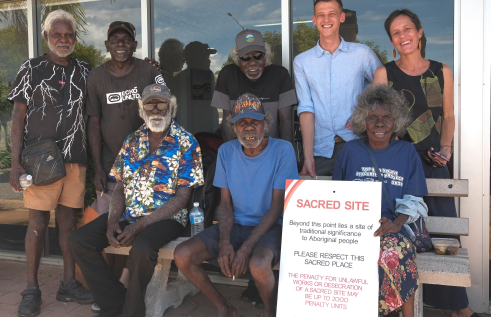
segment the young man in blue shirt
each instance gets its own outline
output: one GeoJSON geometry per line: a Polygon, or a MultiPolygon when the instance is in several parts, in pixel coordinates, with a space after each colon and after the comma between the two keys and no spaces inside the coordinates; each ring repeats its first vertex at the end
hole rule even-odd
{"type": "Polygon", "coordinates": [[[358,95],[373,78],[374,72],[381,64],[375,53],[367,46],[363,44],[347,42],[339,35],[340,24],[346,21],[341,0],[316,0],[314,7],[313,23],[319,31],[320,39],[315,47],[297,56],[294,61],[294,67],[297,97],[299,102],[298,111],[303,141],[304,161],[304,166],[300,174],[313,176],[320,175],[332,175],[337,155],[345,142],[356,138],[350,130],[349,120],[358,95]]]}
{"type": "Polygon", "coordinates": [[[294,150],[290,142],[265,136],[272,123],[272,119],[268,112],[265,116],[260,99],[252,94],[246,93],[238,98],[232,109],[231,130],[237,134],[237,138],[222,145],[219,150],[218,154],[214,185],[221,188],[221,201],[219,207],[219,224],[206,229],[191,239],[179,245],[175,250],[175,262],[181,272],[210,299],[217,309],[220,317],[237,317],[237,311],[214,286],[200,265],[204,261],[220,266],[223,273],[232,279],[250,271],[264,303],[263,316],[268,317],[275,316],[275,301],[274,297],[275,281],[272,268],[280,259],[283,203],[286,179],[297,179],[298,175],[294,150]]]}

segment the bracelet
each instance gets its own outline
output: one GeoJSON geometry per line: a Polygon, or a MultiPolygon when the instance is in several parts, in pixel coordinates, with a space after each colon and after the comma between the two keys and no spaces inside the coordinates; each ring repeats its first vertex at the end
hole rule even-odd
{"type": "Polygon", "coordinates": [[[451,145],[441,145],[440,147],[442,148],[447,147],[451,148],[451,145]]]}

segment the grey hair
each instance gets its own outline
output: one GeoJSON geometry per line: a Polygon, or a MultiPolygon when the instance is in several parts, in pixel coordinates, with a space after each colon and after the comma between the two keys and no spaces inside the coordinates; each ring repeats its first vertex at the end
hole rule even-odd
{"type": "MultiPolygon", "coordinates": [[[[269,112],[266,112],[263,120],[264,122],[264,127],[265,135],[268,135],[268,133],[270,130],[273,124],[274,120],[272,116],[269,112]]],[[[226,118],[229,129],[235,137],[237,135],[236,132],[235,125],[236,124],[232,122],[232,117],[231,115],[226,118]]]]}
{"type": "Polygon", "coordinates": [[[42,26],[42,30],[41,33],[44,39],[44,34],[50,33],[49,32],[52,26],[55,22],[61,21],[68,22],[72,27],[74,33],[76,33],[77,24],[72,14],[60,9],[50,12],[44,22],[42,26]]]}
{"type": "MultiPolygon", "coordinates": [[[[265,55],[266,61],[265,66],[268,66],[272,64],[271,59],[271,46],[267,43],[265,43],[265,48],[266,50],[265,55]]],[[[231,56],[235,64],[238,65],[239,56],[238,55],[238,51],[235,45],[232,49],[231,54],[231,56]]]]}
{"type": "MultiPolygon", "coordinates": [[[[177,100],[175,96],[173,95],[172,94],[169,104],[170,108],[171,106],[172,111],[171,115],[173,119],[174,118],[176,117],[178,105],[177,104],[177,100]]],[[[141,117],[142,115],[144,110],[143,109],[143,103],[141,99],[138,100],[139,108],[139,113],[141,117]]]]}
{"type": "Polygon", "coordinates": [[[351,117],[352,119],[352,130],[354,134],[363,138],[367,138],[366,127],[366,119],[369,113],[379,107],[389,111],[392,115],[395,121],[392,136],[402,137],[406,132],[406,127],[411,123],[411,114],[409,109],[407,106],[407,101],[403,94],[385,85],[379,84],[369,84],[358,97],[358,100],[351,117]]]}

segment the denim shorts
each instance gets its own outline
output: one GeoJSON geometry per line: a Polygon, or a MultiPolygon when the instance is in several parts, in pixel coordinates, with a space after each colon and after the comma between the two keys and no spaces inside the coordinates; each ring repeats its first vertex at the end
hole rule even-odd
{"type": "MultiPolygon", "coordinates": [[[[269,231],[264,234],[258,242],[253,251],[260,247],[268,247],[274,254],[274,258],[272,262],[272,267],[278,263],[280,259],[281,249],[282,225],[275,224],[269,231]]],[[[207,248],[214,257],[214,259],[208,260],[209,263],[219,267],[219,265],[216,259],[219,254],[219,241],[220,237],[218,225],[214,225],[199,233],[197,237],[201,239],[207,248]]],[[[257,227],[253,226],[245,226],[238,224],[234,224],[230,234],[230,242],[235,251],[237,251],[247,239],[252,232],[257,227]]]]}

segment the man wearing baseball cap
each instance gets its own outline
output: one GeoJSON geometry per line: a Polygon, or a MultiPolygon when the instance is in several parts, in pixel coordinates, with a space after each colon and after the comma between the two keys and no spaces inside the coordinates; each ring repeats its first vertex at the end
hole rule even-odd
{"type": "Polygon", "coordinates": [[[236,37],[236,44],[231,53],[236,64],[227,65],[220,71],[211,104],[212,106],[223,110],[222,133],[225,142],[235,137],[226,123],[232,112],[231,107],[239,96],[247,92],[254,94],[261,100],[265,110],[271,114],[273,120],[269,135],[275,138],[280,138],[289,142],[293,142],[292,119],[292,106],[298,103],[289,73],[286,68],[278,65],[271,64],[271,48],[265,43],[262,35],[259,31],[247,29],[240,32],[236,37]]]}
{"type": "Polygon", "coordinates": [[[264,303],[263,316],[268,317],[275,315],[275,281],[272,268],[280,259],[283,203],[286,179],[298,179],[295,152],[290,142],[266,136],[268,130],[272,125],[272,115],[265,113],[261,100],[253,94],[247,93],[238,97],[231,109],[232,116],[227,122],[237,138],[222,145],[219,149],[213,186],[221,188],[221,200],[218,208],[219,222],[178,246],[175,250],[175,262],[181,272],[198,288],[204,293],[217,309],[220,316],[237,316],[237,311],[213,285],[200,265],[204,261],[217,265],[226,276],[234,279],[250,270],[264,303]]]}
{"type": "Polygon", "coordinates": [[[110,204],[109,211],[74,232],[70,238],[70,248],[96,301],[100,307],[99,317],[112,316],[145,317],[145,291],[152,277],[157,260],[159,249],[169,242],[179,237],[187,221],[187,212],[185,208],[193,188],[204,184],[203,177],[200,146],[192,135],[174,121],[177,106],[175,98],[164,84],[153,84],[144,88],[139,105],[139,114],[145,123],[135,131],[129,134],[120,150],[109,175],[116,183],[110,204]],[[132,246],[127,263],[130,277],[127,290],[119,281],[102,256],[101,251],[110,245],[117,248],[132,246]]]}

